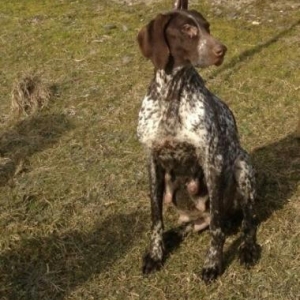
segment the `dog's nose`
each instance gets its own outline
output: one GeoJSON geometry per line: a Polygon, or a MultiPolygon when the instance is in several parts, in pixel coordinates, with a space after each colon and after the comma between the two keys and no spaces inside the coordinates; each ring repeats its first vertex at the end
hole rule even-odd
{"type": "Polygon", "coordinates": [[[224,56],[227,50],[226,46],[222,44],[220,44],[216,46],[213,51],[214,53],[217,57],[220,57],[224,56]]]}

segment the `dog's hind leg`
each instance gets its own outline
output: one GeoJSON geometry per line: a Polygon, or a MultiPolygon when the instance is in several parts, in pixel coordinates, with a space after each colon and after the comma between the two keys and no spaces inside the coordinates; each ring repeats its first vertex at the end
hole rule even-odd
{"type": "Polygon", "coordinates": [[[151,213],[152,221],[151,238],[150,245],[149,249],[143,259],[143,273],[147,274],[156,270],[160,268],[162,264],[165,252],[163,238],[163,218],[162,213],[163,199],[165,184],[165,173],[164,169],[160,166],[152,155],[150,155],[149,164],[150,189],[151,205],[151,213]]]}
{"type": "Polygon", "coordinates": [[[202,271],[202,278],[205,283],[209,283],[217,278],[222,273],[223,253],[223,247],[225,240],[225,234],[223,228],[223,207],[224,181],[225,179],[222,165],[216,166],[216,163],[212,162],[212,163],[207,164],[207,168],[204,170],[208,191],[210,202],[210,228],[211,240],[210,245],[204,264],[202,271]]]}
{"type": "Polygon", "coordinates": [[[235,163],[235,177],[237,184],[237,189],[241,196],[241,202],[240,204],[243,212],[242,233],[242,242],[240,246],[240,262],[248,266],[253,265],[257,260],[259,256],[260,248],[256,242],[256,237],[257,223],[255,209],[255,198],[256,194],[255,187],[255,173],[250,161],[249,155],[243,150],[237,159],[235,163]]]}

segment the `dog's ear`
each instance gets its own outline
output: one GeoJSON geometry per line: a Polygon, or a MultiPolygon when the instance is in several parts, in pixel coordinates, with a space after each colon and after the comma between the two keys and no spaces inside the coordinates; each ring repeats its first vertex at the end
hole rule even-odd
{"type": "Polygon", "coordinates": [[[141,29],[139,33],[137,38],[140,49],[143,55],[147,58],[151,60],[154,65],[156,69],[164,69],[168,62],[170,53],[165,36],[165,32],[167,25],[171,18],[171,14],[159,14],[154,20],[150,21],[150,23],[141,29]]]}

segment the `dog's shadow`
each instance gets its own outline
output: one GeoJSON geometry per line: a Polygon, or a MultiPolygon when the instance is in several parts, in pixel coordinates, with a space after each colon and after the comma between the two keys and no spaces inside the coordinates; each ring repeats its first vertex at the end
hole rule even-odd
{"type": "MultiPolygon", "coordinates": [[[[257,172],[257,194],[258,194],[256,206],[257,211],[258,225],[270,218],[275,211],[282,209],[293,195],[297,188],[300,178],[300,140],[290,135],[274,143],[255,149],[251,154],[252,160],[257,172]]],[[[165,232],[164,238],[166,242],[167,257],[180,246],[185,237],[182,233],[181,228],[179,227],[165,232]]],[[[225,269],[230,264],[237,254],[241,239],[240,236],[229,245],[224,254],[225,269]]],[[[239,212],[231,221],[229,226],[225,229],[227,235],[236,234],[239,230],[242,218],[239,212]]]]}
{"type": "MultiPolygon", "coordinates": [[[[252,160],[257,172],[257,198],[256,207],[258,222],[259,225],[271,217],[274,211],[282,209],[287,203],[293,195],[297,188],[300,178],[300,140],[291,135],[288,136],[274,143],[255,149],[251,154],[252,160]]],[[[225,254],[225,263],[227,267],[235,257],[242,238],[239,237],[230,245],[225,254]]]]}
{"type": "Polygon", "coordinates": [[[269,218],[275,210],[281,209],[286,204],[297,188],[300,178],[300,140],[292,135],[288,135],[288,136],[274,143],[256,149],[252,154],[252,159],[257,172],[257,177],[258,199],[257,203],[258,217],[260,223],[269,218]]]}

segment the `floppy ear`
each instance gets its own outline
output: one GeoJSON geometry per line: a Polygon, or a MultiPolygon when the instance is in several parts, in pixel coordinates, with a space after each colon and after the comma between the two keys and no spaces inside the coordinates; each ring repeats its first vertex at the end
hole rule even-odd
{"type": "Polygon", "coordinates": [[[150,23],[141,29],[139,33],[137,38],[141,52],[147,58],[151,60],[154,65],[156,69],[164,69],[168,63],[169,57],[169,48],[166,41],[165,36],[165,30],[169,21],[171,18],[170,14],[165,15],[160,13],[154,20],[150,21],[150,23]]]}

